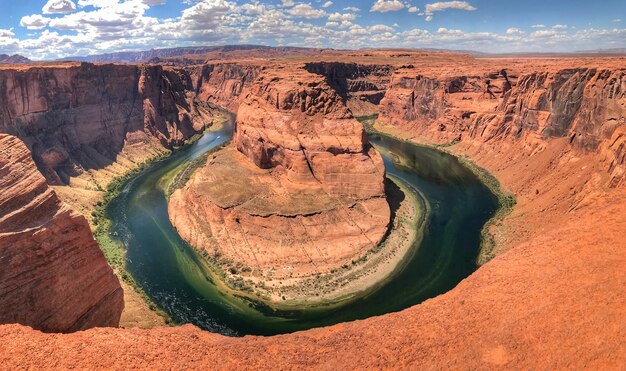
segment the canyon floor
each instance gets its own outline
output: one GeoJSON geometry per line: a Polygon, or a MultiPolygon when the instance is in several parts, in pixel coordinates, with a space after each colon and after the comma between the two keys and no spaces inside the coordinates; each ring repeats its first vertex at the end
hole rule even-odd
{"type": "MultiPolygon", "coordinates": [[[[488,171],[518,200],[511,212],[488,227],[493,239],[492,258],[450,291],[405,310],[363,320],[279,336],[231,338],[205,332],[191,325],[145,329],[101,327],[68,334],[40,332],[24,325],[6,323],[0,326],[0,368],[221,368],[337,369],[390,368],[458,369],[563,368],[622,369],[626,363],[626,191],[624,177],[626,162],[626,75],[624,58],[477,59],[454,54],[402,51],[331,52],[266,61],[254,55],[196,56],[198,65],[187,66],[189,74],[204,82],[187,91],[185,99],[211,101],[234,110],[249,92],[259,69],[303,68],[324,78],[355,115],[379,114],[375,129],[415,143],[434,145],[488,171]]],[[[56,163],[56,157],[40,150],[32,152],[37,164],[56,163]]],[[[40,137],[24,137],[28,149],[39,149],[32,143],[44,143],[40,137]]],[[[58,196],[73,206],[71,194],[58,196]]],[[[38,115],[20,107],[21,116],[38,115]]],[[[166,62],[176,66],[182,62],[174,58],[166,62]]],[[[15,134],[8,123],[1,128],[15,134]]],[[[161,116],[175,117],[158,108],[161,116]]],[[[146,118],[142,125],[153,125],[146,118]]]]}

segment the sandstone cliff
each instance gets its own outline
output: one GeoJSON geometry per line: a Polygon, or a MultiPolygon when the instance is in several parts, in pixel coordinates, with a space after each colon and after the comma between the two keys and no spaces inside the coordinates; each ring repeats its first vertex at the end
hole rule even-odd
{"type": "Polygon", "coordinates": [[[611,69],[590,67],[570,68],[552,68],[545,71],[524,71],[520,73],[504,68],[467,75],[448,75],[438,76],[412,68],[400,69],[393,75],[391,85],[381,102],[379,121],[440,141],[475,140],[496,145],[503,141],[517,142],[529,153],[536,153],[545,149],[552,138],[567,138],[573,149],[579,150],[583,153],[594,152],[606,163],[605,168],[611,175],[610,183],[614,186],[624,183],[625,158],[623,133],[626,122],[626,70],[618,68],[611,69]]]}
{"type": "Polygon", "coordinates": [[[179,327],[163,327],[149,330],[129,329],[96,329],[70,335],[42,334],[20,326],[0,326],[0,337],[5,351],[0,352],[0,363],[7,367],[67,367],[128,369],[129,365],[141,368],[169,367],[173,368],[262,369],[407,369],[520,369],[551,368],[620,370],[626,361],[626,328],[623,320],[626,315],[626,297],[623,288],[626,283],[623,273],[626,269],[625,246],[621,233],[626,227],[626,220],[622,217],[626,203],[626,192],[622,189],[572,214],[568,220],[554,223],[548,218],[543,221],[549,226],[543,234],[536,233],[522,243],[516,243],[510,251],[490,261],[448,293],[397,313],[280,336],[232,338],[206,332],[190,325],[179,327]]]}
{"type": "Polygon", "coordinates": [[[310,72],[324,76],[327,82],[342,98],[355,116],[366,116],[378,113],[378,106],[388,87],[394,66],[387,64],[365,64],[334,62],[312,62],[305,65],[305,69],[310,72]]]}
{"type": "Polygon", "coordinates": [[[191,74],[194,81],[196,93],[199,100],[204,101],[212,102],[231,111],[236,112],[241,102],[244,97],[243,92],[245,88],[249,88],[260,73],[265,67],[254,64],[240,63],[208,63],[198,67],[190,67],[191,74]]]}
{"type": "Polygon", "coordinates": [[[209,254],[236,263],[231,272],[236,272],[253,281],[271,279],[297,279],[317,274],[323,274],[357,259],[380,242],[387,229],[390,213],[384,192],[384,168],[380,154],[367,142],[362,125],[354,119],[341,98],[322,76],[310,73],[297,66],[264,70],[245,92],[245,97],[239,106],[232,148],[225,150],[210,158],[205,167],[197,172],[186,186],[173,194],[170,203],[170,218],[182,236],[194,246],[205,249],[209,254]]]}
{"type": "Polygon", "coordinates": [[[123,307],[123,293],[118,281],[92,236],[86,220],[62,203],[37,169],[26,146],[16,137],[0,134],[0,222],[0,323],[18,323],[49,332],[72,332],[98,326],[117,326],[123,307]]]}
{"type": "Polygon", "coordinates": [[[0,70],[0,105],[2,112],[0,119],[0,132],[14,135],[22,139],[31,150],[36,163],[50,184],[68,184],[70,179],[90,171],[103,169],[116,162],[123,151],[131,152],[137,163],[167,148],[182,144],[184,140],[201,131],[212,121],[211,106],[196,100],[192,82],[189,72],[157,66],[99,65],[84,63],[79,65],[0,70]]]}
{"type": "Polygon", "coordinates": [[[206,128],[218,113],[212,104],[197,99],[191,74],[185,70],[158,66],[102,65],[84,63],[0,69],[0,133],[8,133],[21,139],[31,151],[37,166],[62,199],[83,215],[88,216],[110,181],[149,159],[183,143],[187,139],[206,128]]]}

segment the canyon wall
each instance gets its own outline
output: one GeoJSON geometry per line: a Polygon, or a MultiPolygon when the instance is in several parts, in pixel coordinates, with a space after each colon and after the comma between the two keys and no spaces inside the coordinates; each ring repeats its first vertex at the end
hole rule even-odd
{"type": "Polygon", "coordinates": [[[368,142],[362,124],[356,121],[336,90],[329,86],[326,80],[295,67],[292,71],[268,71],[256,80],[238,111],[237,126],[233,141],[236,148],[260,168],[284,170],[286,178],[292,183],[319,184],[331,195],[363,198],[380,197],[384,194],[382,181],[384,174],[381,157],[368,142]]]}
{"type": "Polygon", "coordinates": [[[551,139],[566,138],[573,149],[583,153],[596,152],[610,175],[610,184],[616,186],[623,184],[626,165],[624,130],[626,123],[626,70],[618,68],[553,68],[542,71],[528,71],[518,72],[504,68],[464,75],[448,75],[438,76],[409,68],[398,69],[392,78],[391,86],[381,101],[379,121],[401,128],[440,142],[471,140],[497,145],[501,141],[517,141],[527,153],[536,153],[544,150],[551,139]]]}
{"type": "Polygon", "coordinates": [[[68,335],[43,334],[18,325],[0,326],[0,337],[4,351],[0,353],[0,364],[9,368],[23,367],[94,368],[128,369],[129,365],[141,368],[187,368],[192,367],[226,369],[355,369],[584,369],[621,370],[626,361],[626,327],[623,320],[626,316],[625,243],[622,237],[626,222],[623,217],[626,194],[625,189],[615,189],[611,196],[590,204],[588,209],[574,210],[567,221],[553,224],[542,233],[534,233],[525,241],[487,263],[449,292],[397,313],[279,336],[233,338],[207,332],[191,325],[150,329],[96,329],[68,335]]]}
{"type": "Polygon", "coordinates": [[[308,71],[325,77],[327,82],[342,98],[348,107],[355,116],[368,116],[378,113],[378,106],[381,100],[384,96],[390,82],[390,77],[394,71],[394,66],[387,64],[365,64],[334,62],[313,62],[305,64],[304,68],[308,71]]]}
{"type": "Polygon", "coordinates": [[[0,323],[18,323],[49,332],[71,332],[99,326],[117,326],[123,307],[123,293],[120,285],[91,234],[86,220],[61,202],[37,169],[27,148],[18,138],[0,133],[0,231],[0,323]]]}
{"type": "MultiPolygon", "coordinates": [[[[0,119],[0,132],[14,135],[24,141],[33,154],[33,158],[50,184],[69,184],[71,178],[115,165],[119,155],[124,160],[138,163],[168,148],[182,144],[184,140],[203,130],[212,120],[212,107],[196,99],[190,74],[183,70],[157,66],[97,65],[83,63],[79,65],[67,65],[0,70],[0,105],[2,112],[0,119]]],[[[101,180],[96,177],[90,179],[104,189],[108,180],[122,172],[113,170],[112,174],[101,180]]]]}
{"type": "Polygon", "coordinates": [[[242,63],[226,63],[210,63],[187,68],[191,73],[195,85],[195,89],[198,99],[202,101],[212,102],[235,113],[244,97],[243,93],[245,88],[249,88],[257,77],[265,67],[261,65],[242,63]]]}

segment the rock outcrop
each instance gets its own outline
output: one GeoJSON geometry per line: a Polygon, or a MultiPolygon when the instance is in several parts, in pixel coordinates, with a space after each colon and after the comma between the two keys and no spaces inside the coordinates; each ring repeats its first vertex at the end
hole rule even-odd
{"type": "Polygon", "coordinates": [[[378,113],[378,106],[385,93],[390,81],[390,77],[393,71],[393,66],[388,64],[365,64],[334,62],[312,62],[305,65],[305,69],[310,72],[324,76],[329,85],[343,98],[349,108],[355,116],[366,116],[378,113]]]}
{"type": "Polygon", "coordinates": [[[18,323],[49,332],[71,332],[94,327],[118,325],[123,306],[123,293],[118,281],[92,236],[87,221],[62,203],[37,169],[27,148],[18,138],[0,133],[0,231],[0,323],[18,323]]]}
{"type": "Polygon", "coordinates": [[[183,238],[210,254],[236,263],[231,272],[242,272],[252,280],[301,278],[328,272],[357,259],[379,243],[387,230],[390,214],[384,191],[384,168],[381,156],[367,141],[362,125],[354,119],[341,98],[322,76],[312,74],[300,68],[288,67],[264,71],[245,92],[245,97],[239,107],[232,148],[224,150],[209,159],[205,167],[197,172],[184,188],[175,192],[170,201],[170,218],[183,238]]]}
{"type": "Polygon", "coordinates": [[[148,331],[136,329],[96,329],[69,335],[42,334],[20,326],[0,326],[0,339],[3,345],[0,362],[5,367],[48,367],[51,363],[58,367],[127,369],[129,364],[140,368],[162,367],[181,368],[193,367],[269,369],[371,369],[500,369],[567,368],[620,369],[626,361],[625,338],[626,297],[623,288],[626,284],[623,273],[626,269],[625,246],[621,233],[626,227],[626,220],[622,217],[626,203],[626,193],[623,189],[571,214],[568,219],[553,223],[549,217],[543,221],[550,226],[544,233],[536,233],[522,243],[516,243],[510,251],[488,262],[450,292],[398,313],[280,336],[232,338],[206,332],[192,326],[155,328],[148,331]]]}
{"type": "Polygon", "coordinates": [[[21,139],[31,151],[36,164],[62,200],[80,213],[88,217],[110,181],[136,167],[141,163],[164,153],[212,124],[221,114],[213,104],[197,99],[191,72],[178,68],[141,65],[103,65],[66,63],[47,66],[7,67],[0,69],[0,132],[13,135],[21,139]]]}

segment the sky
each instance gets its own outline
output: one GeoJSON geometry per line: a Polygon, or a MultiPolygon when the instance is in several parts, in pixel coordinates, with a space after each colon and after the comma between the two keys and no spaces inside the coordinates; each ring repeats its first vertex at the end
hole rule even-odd
{"type": "Polygon", "coordinates": [[[235,44],[255,44],[277,46],[327,47],[343,49],[374,48],[432,48],[470,50],[489,52],[561,52],[605,48],[626,48],[626,0],[525,0],[517,1],[495,0],[444,1],[420,0],[266,0],[0,0],[0,54],[20,54],[35,60],[155,48],[235,44]]]}

